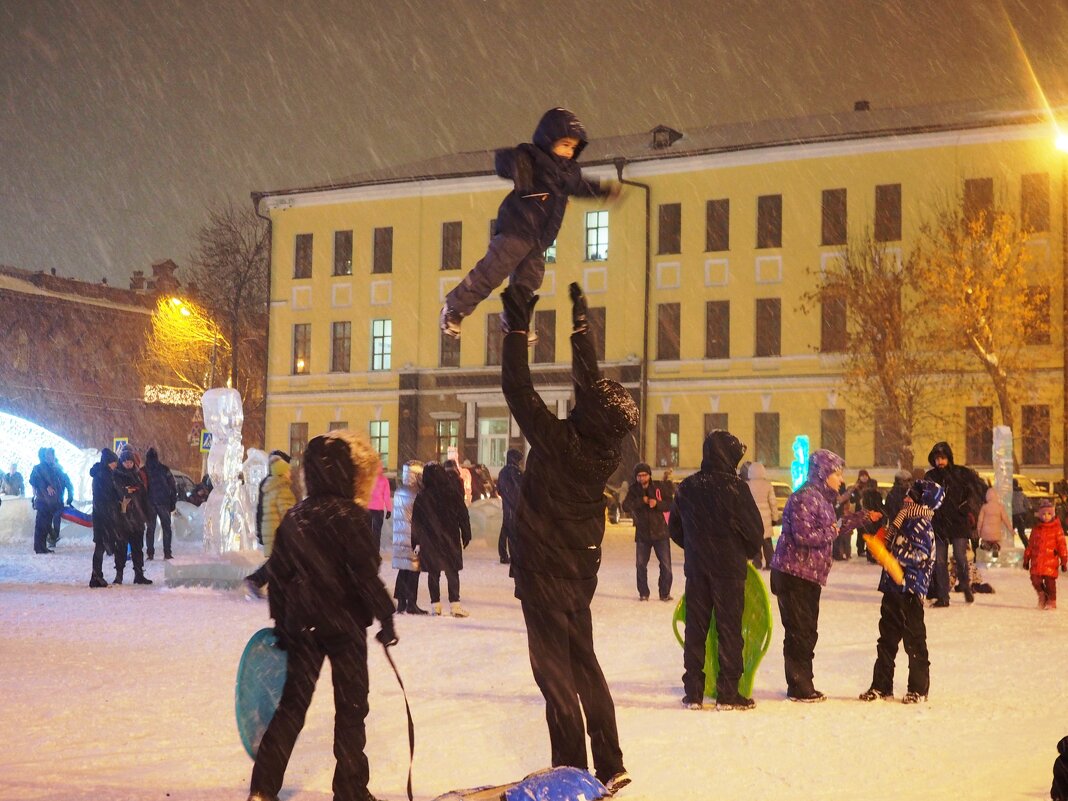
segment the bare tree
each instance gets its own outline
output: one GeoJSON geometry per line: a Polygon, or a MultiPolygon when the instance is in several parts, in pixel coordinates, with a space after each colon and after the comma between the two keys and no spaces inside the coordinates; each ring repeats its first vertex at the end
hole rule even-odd
{"type": "Polygon", "coordinates": [[[1028,346],[1048,340],[1050,325],[1049,309],[1050,285],[1035,271],[1028,243],[1028,232],[1019,227],[1014,216],[996,203],[979,210],[965,210],[962,201],[946,201],[921,228],[916,271],[923,288],[920,307],[926,322],[934,326],[944,348],[965,353],[986,374],[998,403],[1002,423],[1015,431],[1014,399],[1033,362],[1028,346]]]}
{"type": "Polygon", "coordinates": [[[914,462],[914,433],[923,422],[936,418],[934,399],[938,389],[930,379],[932,366],[931,352],[911,314],[917,290],[914,253],[902,257],[898,250],[876,241],[869,230],[863,236],[848,243],[826,270],[815,273],[817,287],[801,296],[801,310],[807,314],[822,307],[825,327],[822,350],[841,353],[843,361],[843,383],[855,405],[876,414],[877,436],[884,436],[897,445],[899,466],[910,470],[914,462]]]}
{"type": "Polygon", "coordinates": [[[152,384],[161,374],[171,376],[180,388],[193,389],[200,394],[215,385],[216,363],[224,363],[231,350],[230,343],[214,320],[194,301],[173,297],[160,297],[153,315],[150,335],[145,342],[143,356],[140,363],[146,384],[152,384]]]}

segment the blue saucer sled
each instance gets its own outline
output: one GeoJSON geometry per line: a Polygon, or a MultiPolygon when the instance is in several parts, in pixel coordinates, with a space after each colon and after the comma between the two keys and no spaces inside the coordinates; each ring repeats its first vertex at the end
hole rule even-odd
{"type": "Polygon", "coordinates": [[[250,757],[254,759],[261,740],[278,706],[287,675],[287,656],[285,651],[277,647],[277,641],[272,628],[262,628],[251,637],[242,654],[238,668],[235,689],[235,706],[237,725],[242,744],[250,757]]]}
{"type": "MultiPolygon", "coordinates": [[[[742,622],[743,644],[743,673],[738,685],[739,694],[751,698],[757,670],[771,643],[772,619],[769,593],[758,571],[752,564],[748,564],[744,593],[744,602],[742,622]]],[[[717,694],[716,683],[719,670],[718,653],[718,639],[713,612],[706,643],[705,674],[705,697],[715,698],[717,694]]],[[[685,594],[677,605],[673,619],[674,634],[680,645],[684,645],[684,637],[680,627],[686,620],[685,594]]]]}

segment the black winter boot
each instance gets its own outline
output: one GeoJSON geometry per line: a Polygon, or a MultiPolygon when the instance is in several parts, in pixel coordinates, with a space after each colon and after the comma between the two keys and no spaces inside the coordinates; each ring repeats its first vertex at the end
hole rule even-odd
{"type": "Polygon", "coordinates": [[[121,585],[123,582],[123,571],[117,569],[115,577],[113,581],[114,584],[121,585]]]}
{"type": "Polygon", "coordinates": [[[153,581],[147,578],[144,574],[139,572],[135,574],[134,582],[132,583],[142,585],[149,585],[153,584],[153,581]]]}
{"type": "Polygon", "coordinates": [[[93,574],[88,585],[91,588],[106,588],[108,584],[101,574],[93,574]]]}

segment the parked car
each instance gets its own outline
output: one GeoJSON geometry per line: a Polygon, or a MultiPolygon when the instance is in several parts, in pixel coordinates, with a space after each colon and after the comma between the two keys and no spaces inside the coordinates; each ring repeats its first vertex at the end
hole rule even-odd
{"type": "MultiPolygon", "coordinates": [[[[1053,493],[1043,489],[1031,478],[1022,474],[1013,474],[1013,481],[1018,483],[1027,501],[1027,509],[1025,513],[1025,526],[1029,528],[1033,526],[1035,521],[1034,513],[1041,501],[1047,498],[1057,504],[1057,496],[1053,493]]],[[[994,476],[993,471],[980,471],[978,476],[989,486],[993,486],[994,476]]]]}
{"type": "Polygon", "coordinates": [[[772,481],[771,483],[775,494],[776,502],[776,510],[772,525],[781,525],[782,521],[784,507],[787,499],[793,491],[791,485],[785,482],[772,481]]]}
{"type": "Polygon", "coordinates": [[[171,473],[175,480],[178,493],[178,500],[187,501],[194,490],[196,483],[193,479],[183,472],[172,469],[171,473]]]}

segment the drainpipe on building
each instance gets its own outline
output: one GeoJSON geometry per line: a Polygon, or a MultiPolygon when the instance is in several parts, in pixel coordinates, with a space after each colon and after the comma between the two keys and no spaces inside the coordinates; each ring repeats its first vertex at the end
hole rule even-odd
{"type": "Polygon", "coordinates": [[[251,197],[254,207],[254,213],[259,217],[267,222],[268,230],[268,291],[266,315],[266,327],[265,334],[268,345],[266,350],[263,377],[264,385],[264,426],[262,447],[267,450],[267,427],[266,423],[267,407],[267,391],[269,384],[269,375],[270,355],[269,351],[271,318],[270,317],[271,274],[273,270],[273,228],[271,218],[260,213],[260,203],[265,194],[257,192],[252,192],[251,197]]]}
{"type": "Polygon", "coordinates": [[[645,440],[647,398],[648,394],[648,370],[651,278],[650,228],[651,220],[651,187],[647,184],[629,180],[623,178],[623,172],[627,159],[619,158],[614,161],[619,182],[624,185],[633,186],[643,190],[645,199],[645,234],[644,253],[645,263],[643,309],[643,340],[640,370],[639,409],[640,413],[638,435],[638,453],[643,462],[647,460],[644,448],[645,440]]]}

